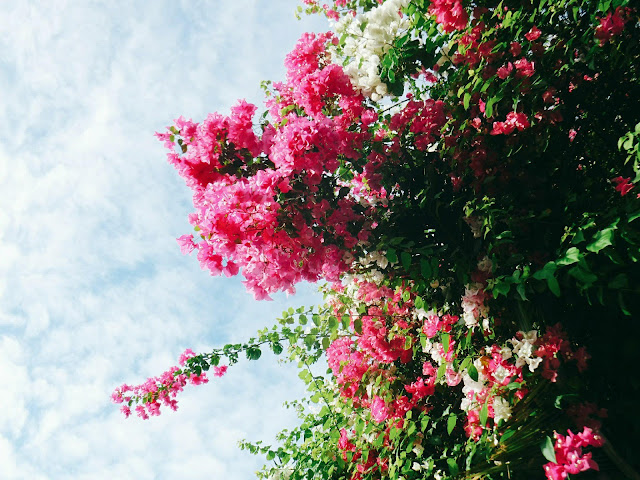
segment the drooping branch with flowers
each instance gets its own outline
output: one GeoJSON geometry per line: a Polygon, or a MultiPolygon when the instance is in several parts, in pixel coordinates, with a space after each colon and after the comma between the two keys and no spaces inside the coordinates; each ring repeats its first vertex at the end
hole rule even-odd
{"type": "Polygon", "coordinates": [[[640,330],[640,188],[640,27],[638,6],[627,0],[587,1],[337,0],[330,6],[307,0],[299,10],[324,14],[334,21],[334,32],[304,35],[286,59],[286,81],[265,85],[266,111],[258,121],[255,106],[240,100],[228,116],[212,114],[199,124],[182,118],[158,136],[169,150],[169,159],[192,190],[195,211],[188,217],[196,232],[177,239],[184,253],[196,251],[199,263],[213,275],[243,275],[246,288],[259,300],[279,291],[294,292],[298,281],[324,281],[325,306],[287,311],[275,326],[242,344],[228,345],[204,355],[186,351],[177,367],[138,386],[121,386],[112,396],[127,416],[134,409],[141,418],[159,414],[162,405],[177,409],[176,396],[187,384],[207,383],[206,371],[221,375],[243,355],[255,361],[265,347],[298,363],[310,397],[294,404],[302,420],[299,428],[281,433],[278,447],[244,442],[241,447],[267,456],[262,478],[307,479],[434,479],[565,478],[582,472],[607,471],[611,478],[639,478],[636,406],[640,387],[635,361],[640,330]],[[326,376],[316,375],[310,367],[324,356],[329,367],[326,376]]]}

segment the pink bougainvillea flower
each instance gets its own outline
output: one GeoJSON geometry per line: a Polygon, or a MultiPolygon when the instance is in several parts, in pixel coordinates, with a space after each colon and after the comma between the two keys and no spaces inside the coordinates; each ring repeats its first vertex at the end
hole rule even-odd
{"type": "Polygon", "coordinates": [[[504,134],[508,135],[516,130],[521,131],[531,126],[526,114],[519,112],[510,112],[507,116],[505,122],[494,122],[492,130],[489,134],[494,135],[504,134]]]}
{"type": "Polygon", "coordinates": [[[610,12],[606,17],[600,19],[600,23],[596,29],[595,33],[595,37],[600,41],[600,45],[603,45],[607,42],[614,36],[620,35],[624,29],[626,21],[624,17],[627,11],[618,6],[614,12],[610,12]]]}
{"type": "Polygon", "coordinates": [[[460,0],[431,0],[431,4],[429,8],[429,13],[436,16],[437,23],[441,24],[444,32],[452,32],[456,30],[463,30],[468,25],[468,15],[460,0]]]}
{"type": "Polygon", "coordinates": [[[568,429],[566,436],[554,432],[555,441],[554,450],[556,458],[556,462],[549,462],[543,466],[547,480],[563,480],[572,475],[592,469],[598,471],[600,466],[593,460],[591,452],[587,453],[582,452],[583,447],[592,446],[598,448],[604,444],[604,439],[597,433],[585,426],[582,432],[575,434],[568,429]]]}
{"type": "MultiPolygon", "coordinates": [[[[188,367],[181,369],[175,365],[159,376],[148,378],[143,384],[132,386],[125,384],[115,389],[112,395],[112,402],[117,403],[122,403],[120,410],[128,418],[132,412],[130,406],[136,402],[135,413],[145,421],[151,415],[155,416],[160,415],[162,405],[167,406],[173,410],[177,410],[177,403],[176,396],[189,383],[193,385],[201,385],[209,382],[205,372],[199,371],[199,376],[191,372],[188,367]]],[[[192,349],[187,349],[179,358],[180,365],[184,367],[188,359],[196,356],[192,349]]],[[[214,376],[222,376],[226,371],[227,366],[213,366],[214,376]]]]}
{"type": "Polygon", "coordinates": [[[355,451],[356,449],[355,445],[354,444],[350,442],[347,430],[343,427],[340,431],[340,438],[338,442],[338,446],[341,450],[348,451],[355,451]]]}
{"type": "Polygon", "coordinates": [[[222,366],[214,366],[213,368],[214,376],[218,377],[222,377],[226,372],[228,368],[228,366],[224,365],[222,366]]]}
{"type": "Polygon", "coordinates": [[[388,408],[386,404],[382,398],[376,395],[373,399],[371,403],[371,410],[372,418],[378,423],[382,423],[388,419],[390,414],[388,408]]]}
{"type": "Polygon", "coordinates": [[[510,76],[514,69],[513,63],[509,62],[507,64],[502,66],[497,70],[497,74],[499,78],[504,80],[505,79],[509,76],[510,76]]]}
{"type": "Polygon", "coordinates": [[[184,366],[187,360],[197,355],[195,353],[192,349],[186,349],[184,353],[180,355],[179,360],[179,365],[184,366]]]}
{"type": "Polygon", "coordinates": [[[525,77],[529,77],[533,75],[535,70],[535,63],[528,60],[524,58],[522,58],[514,62],[515,67],[519,76],[525,77]]]}
{"type": "Polygon", "coordinates": [[[621,176],[619,176],[612,179],[612,180],[616,185],[615,190],[619,192],[621,196],[623,196],[633,189],[634,185],[630,183],[630,177],[624,178],[621,176]]]}
{"type": "Polygon", "coordinates": [[[525,33],[525,38],[530,41],[534,41],[538,39],[541,35],[541,31],[535,26],[534,25],[526,35],[525,33]]]}
{"type": "Polygon", "coordinates": [[[456,372],[450,367],[448,367],[445,374],[447,385],[451,387],[456,386],[460,383],[462,379],[462,375],[461,374],[456,372]]]}
{"type": "Polygon", "coordinates": [[[197,246],[193,241],[194,238],[192,234],[186,234],[178,238],[177,241],[180,247],[182,254],[186,255],[192,252],[197,246]]]}

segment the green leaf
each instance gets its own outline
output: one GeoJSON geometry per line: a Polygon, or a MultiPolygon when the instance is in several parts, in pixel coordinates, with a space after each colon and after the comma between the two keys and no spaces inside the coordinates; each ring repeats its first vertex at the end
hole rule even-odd
{"type": "Polygon", "coordinates": [[[569,265],[575,263],[579,261],[581,257],[580,250],[575,247],[570,247],[565,253],[565,255],[555,262],[558,265],[569,265]]]}
{"type": "Polygon", "coordinates": [[[449,457],[448,459],[447,457],[447,463],[449,467],[450,474],[454,477],[458,475],[459,471],[459,468],[454,458],[449,457]]]}
{"type": "Polygon", "coordinates": [[[554,403],[555,408],[562,410],[566,409],[566,405],[563,406],[563,401],[566,397],[570,399],[575,398],[576,400],[580,398],[579,395],[575,394],[565,394],[563,395],[558,395],[555,400],[554,403]]]}
{"type": "Polygon", "coordinates": [[[540,448],[544,457],[551,462],[557,463],[553,442],[549,436],[546,436],[540,445],[540,448]]]}
{"type": "Polygon", "coordinates": [[[401,254],[401,258],[402,264],[406,272],[410,269],[412,261],[411,255],[407,252],[402,252],[401,254]]]}
{"type": "Polygon", "coordinates": [[[556,264],[553,262],[548,262],[542,269],[535,272],[533,278],[540,280],[546,279],[554,275],[557,268],[556,264]]]}
{"type": "Polygon", "coordinates": [[[470,364],[467,370],[470,377],[473,381],[477,382],[479,377],[478,374],[478,372],[476,368],[473,364],[470,364]]]}
{"type": "Polygon", "coordinates": [[[325,350],[329,348],[331,342],[330,341],[329,337],[324,337],[322,340],[322,346],[323,350],[325,350]]]}
{"type": "Polygon", "coordinates": [[[363,328],[362,320],[359,318],[358,318],[354,320],[354,330],[355,330],[357,334],[361,335],[362,333],[362,326],[363,328]]]}
{"type": "Polygon", "coordinates": [[[620,273],[611,280],[608,285],[608,288],[613,289],[619,289],[628,287],[628,278],[626,274],[624,273],[620,273]]]}
{"type": "Polygon", "coordinates": [[[430,417],[426,415],[423,415],[421,419],[421,431],[423,431],[424,432],[428,426],[428,425],[430,421],[430,417]]]}
{"type": "Polygon", "coordinates": [[[278,355],[282,353],[283,349],[283,347],[280,343],[276,342],[277,343],[273,343],[271,347],[274,354],[278,355]]]}
{"type": "Polygon", "coordinates": [[[548,289],[556,296],[560,298],[561,294],[560,287],[558,281],[555,277],[556,276],[551,276],[547,278],[548,289]]]}
{"type": "Polygon", "coordinates": [[[525,293],[525,285],[523,284],[519,284],[516,286],[516,290],[522,299],[522,300],[526,301],[528,300],[525,293]]]}
{"type": "Polygon", "coordinates": [[[421,296],[416,296],[414,303],[416,309],[422,309],[424,306],[424,302],[421,296]]]}
{"type": "Polygon", "coordinates": [[[495,298],[496,298],[501,294],[505,296],[507,296],[508,292],[510,291],[511,285],[509,282],[503,281],[499,281],[498,279],[491,290],[494,297],[495,298]]]}
{"type": "Polygon", "coordinates": [[[443,348],[445,353],[448,353],[450,344],[450,336],[448,333],[444,333],[441,335],[443,348]]]}
{"type": "Polygon", "coordinates": [[[304,343],[309,349],[313,348],[314,345],[316,340],[316,336],[314,335],[306,335],[304,339],[304,343]]]}
{"type": "Polygon", "coordinates": [[[501,445],[503,443],[516,433],[516,431],[514,430],[508,430],[501,436],[500,441],[501,445]]]}
{"type": "Polygon", "coordinates": [[[582,230],[579,230],[574,236],[571,243],[576,244],[583,242],[585,239],[584,234],[582,230]]]}
{"type": "Polygon", "coordinates": [[[632,314],[631,313],[627,308],[625,304],[622,292],[618,291],[618,303],[621,310],[626,316],[630,316],[632,314]]]}
{"type": "Polygon", "coordinates": [[[486,426],[488,418],[488,403],[486,400],[482,407],[479,414],[479,419],[480,423],[483,427],[486,426]]]}
{"type": "Polygon", "coordinates": [[[421,259],[420,261],[421,269],[422,276],[426,279],[430,279],[432,275],[432,270],[429,262],[425,259],[421,259]]]}
{"type": "Polygon", "coordinates": [[[587,245],[586,249],[592,252],[596,253],[608,246],[612,245],[612,239],[614,235],[614,227],[610,227],[596,233],[593,237],[593,241],[587,245]]]}
{"type": "Polygon", "coordinates": [[[289,105],[281,109],[280,114],[281,117],[284,117],[289,113],[297,107],[294,105],[289,105]]]}
{"type": "Polygon", "coordinates": [[[533,276],[535,279],[542,280],[547,280],[547,284],[550,291],[555,295],[559,297],[561,293],[558,281],[555,277],[555,272],[557,269],[557,265],[553,262],[548,262],[542,269],[536,272],[533,276]]]}
{"type": "Polygon", "coordinates": [[[633,136],[629,136],[623,144],[623,148],[626,150],[630,150],[633,146],[634,141],[634,137],[633,136]]]}
{"type": "Polygon", "coordinates": [[[470,102],[471,96],[472,95],[468,92],[467,91],[464,95],[463,100],[463,105],[465,110],[468,110],[470,102]]]}
{"type": "Polygon", "coordinates": [[[447,423],[447,434],[448,432],[449,436],[455,427],[457,420],[457,416],[454,414],[450,414],[447,423]]]}
{"type": "Polygon", "coordinates": [[[501,96],[496,96],[489,98],[485,105],[485,117],[490,119],[493,115],[493,107],[495,103],[499,102],[502,98],[501,96]]]}
{"type": "Polygon", "coordinates": [[[505,28],[510,26],[512,21],[512,15],[513,15],[512,11],[508,10],[502,22],[502,26],[505,28]]]}
{"type": "Polygon", "coordinates": [[[389,262],[393,264],[398,262],[398,259],[397,254],[395,249],[391,248],[389,248],[386,253],[386,257],[389,262]]]}
{"type": "Polygon", "coordinates": [[[596,280],[597,282],[598,277],[590,271],[588,267],[585,262],[584,267],[579,265],[572,268],[568,271],[568,273],[586,286],[591,286],[596,280]]]}
{"type": "Polygon", "coordinates": [[[411,295],[409,290],[404,290],[402,293],[402,299],[404,302],[408,302],[410,299],[411,295]]]}
{"type": "Polygon", "coordinates": [[[256,347],[249,347],[246,351],[246,355],[249,360],[258,360],[261,356],[261,352],[260,348],[256,347]]]}

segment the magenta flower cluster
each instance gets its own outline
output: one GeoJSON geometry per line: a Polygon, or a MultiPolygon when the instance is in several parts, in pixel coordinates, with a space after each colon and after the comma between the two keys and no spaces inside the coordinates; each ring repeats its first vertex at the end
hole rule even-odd
{"type": "MultiPolygon", "coordinates": [[[[174,366],[159,376],[148,378],[144,383],[132,386],[125,384],[115,389],[112,395],[112,402],[122,405],[120,409],[127,419],[131,414],[133,405],[135,404],[134,411],[140,417],[145,420],[152,416],[160,415],[161,406],[166,406],[175,411],[179,407],[176,398],[177,394],[182,391],[187,384],[201,385],[209,382],[206,373],[202,372],[198,375],[190,371],[185,365],[188,359],[196,355],[191,349],[187,349],[180,357],[179,362],[182,367],[174,366]]],[[[214,376],[220,377],[226,373],[227,366],[213,366],[214,376]]]]}

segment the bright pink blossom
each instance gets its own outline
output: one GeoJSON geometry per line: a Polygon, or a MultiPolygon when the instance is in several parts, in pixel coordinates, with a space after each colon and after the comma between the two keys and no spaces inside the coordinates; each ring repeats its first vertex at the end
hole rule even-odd
{"type": "Polygon", "coordinates": [[[509,76],[510,76],[513,71],[514,68],[512,63],[508,62],[507,64],[502,66],[497,70],[497,74],[500,79],[505,79],[509,76]]]}
{"type": "Polygon", "coordinates": [[[510,112],[507,116],[505,122],[494,122],[492,131],[489,133],[492,135],[497,135],[502,134],[509,135],[515,130],[521,131],[531,126],[526,114],[519,112],[510,112]]]}
{"type": "Polygon", "coordinates": [[[604,45],[608,41],[614,36],[620,35],[624,29],[624,26],[626,22],[625,14],[627,13],[625,9],[619,7],[613,12],[609,12],[606,17],[600,19],[600,23],[596,29],[595,33],[595,37],[600,41],[600,45],[604,45]]]}
{"type": "Polygon", "coordinates": [[[451,387],[456,386],[460,383],[462,379],[462,375],[461,374],[456,372],[450,367],[448,367],[445,374],[447,385],[451,387]]]}
{"type": "Polygon", "coordinates": [[[525,33],[525,38],[530,41],[534,41],[538,39],[541,35],[541,31],[535,26],[534,25],[526,35],[525,33]]]}
{"type": "Polygon", "coordinates": [[[634,185],[631,183],[629,183],[631,179],[630,177],[624,178],[621,176],[619,176],[612,179],[612,180],[616,185],[615,190],[619,192],[621,196],[623,196],[633,189],[634,185]]]}
{"type": "Polygon", "coordinates": [[[408,393],[412,394],[414,402],[423,398],[427,396],[432,395],[435,391],[435,378],[431,377],[425,382],[424,378],[420,377],[417,380],[409,385],[405,385],[405,389],[408,393]]]}
{"type": "MultiPolygon", "coordinates": [[[[256,107],[242,100],[232,107],[230,116],[211,114],[200,124],[180,118],[167,132],[156,134],[170,150],[168,158],[193,190],[195,213],[189,216],[190,222],[199,233],[197,244],[191,235],[180,236],[179,243],[184,254],[197,248],[199,264],[213,275],[235,276],[242,271],[245,286],[258,299],[269,299],[270,294],[279,291],[295,292],[295,283],[323,279],[334,283],[349,266],[347,252],[368,241],[374,223],[371,219],[375,208],[386,201],[387,193],[381,183],[382,176],[379,170],[388,159],[381,154],[354,168],[364,144],[372,135],[367,128],[378,119],[375,111],[365,108],[363,95],[356,90],[340,66],[330,63],[326,47],[337,39],[330,33],[317,35],[304,34],[286,60],[287,82],[274,84],[275,94],[266,102],[273,121],[265,125],[261,136],[255,132],[253,121],[256,107]],[[322,180],[334,183],[338,197],[332,203],[317,201],[317,193],[322,180]],[[342,185],[333,174],[342,165],[355,169],[351,185],[342,185]],[[327,115],[328,110],[340,113],[327,115]]],[[[410,116],[405,123],[416,136],[415,145],[422,149],[433,142],[445,120],[441,103],[430,101],[420,103],[421,115],[410,116]]]]}
{"type": "Polygon", "coordinates": [[[463,30],[468,25],[468,15],[460,0],[431,0],[431,4],[429,8],[429,13],[436,16],[437,23],[441,24],[444,32],[451,32],[457,30],[463,30]]]}
{"type": "Polygon", "coordinates": [[[382,398],[376,395],[373,399],[371,403],[371,412],[373,420],[379,423],[383,423],[388,418],[390,414],[389,409],[386,404],[382,398]]]}
{"type": "Polygon", "coordinates": [[[180,247],[182,254],[186,255],[192,252],[197,246],[193,241],[193,234],[187,234],[178,238],[177,241],[180,247]]]}
{"type": "Polygon", "coordinates": [[[522,58],[514,62],[514,65],[518,74],[519,75],[525,77],[529,77],[533,75],[535,70],[535,63],[528,60],[524,58],[522,58]]]}
{"type": "Polygon", "coordinates": [[[555,438],[554,448],[556,459],[556,463],[550,462],[544,465],[545,474],[548,480],[562,480],[566,479],[568,475],[573,475],[590,469],[599,470],[599,466],[592,458],[591,452],[587,453],[583,453],[582,449],[587,446],[600,447],[604,444],[604,439],[598,434],[588,427],[584,427],[583,431],[575,435],[569,429],[566,436],[556,433],[554,434],[555,438]]]}
{"type": "Polygon", "coordinates": [[[187,360],[197,355],[195,353],[192,349],[186,349],[184,353],[180,355],[179,360],[179,365],[184,366],[187,360]]]}
{"type": "Polygon", "coordinates": [[[349,440],[349,437],[346,429],[342,428],[340,431],[340,438],[338,442],[338,446],[341,450],[346,451],[355,451],[356,449],[355,445],[349,440]]]}
{"type": "MultiPolygon", "coordinates": [[[[188,369],[184,369],[174,366],[159,376],[148,378],[143,384],[132,386],[125,384],[115,389],[111,397],[113,402],[123,404],[120,409],[126,418],[132,414],[131,408],[132,404],[136,404],[135,411],[138,416],[144,419],[148,419],[149,415],[158,416],[162,405],[169,407],[173,410],[177,410],[177,394],[182,391],[187,384],[201,385],[209,382],[205,372],[198,370],[199,374],[193,373],[188,369]]],[[[189,358],[193,358],[195,354],[191,349],[187,349],[179,358],[180,365],[184,366],[189,358]]],[[[215,376],[221,376],[226,370],[226,366],[214,367],[215,376]]]]}

